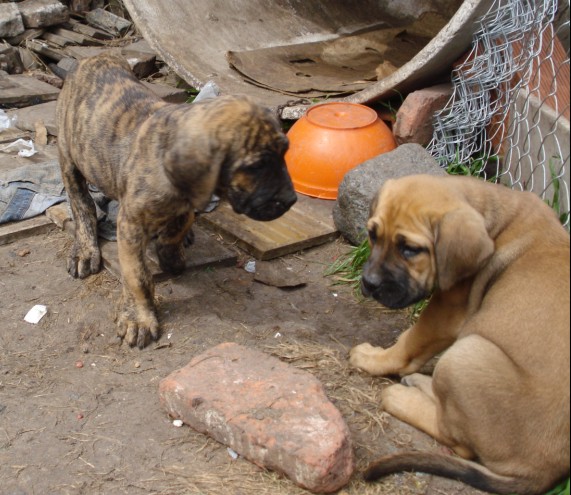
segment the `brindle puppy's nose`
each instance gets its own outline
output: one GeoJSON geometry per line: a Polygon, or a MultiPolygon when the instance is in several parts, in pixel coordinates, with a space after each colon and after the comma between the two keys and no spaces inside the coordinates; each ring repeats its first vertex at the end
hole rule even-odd
{"type": "Polygon", "coordinates": [[[284,205],[288,211],[295,203],[296,203],[298,199],[297,195],[294,190],[289,190],[281,196],[280,195],[279,201],[284,204],[284,205]]]}

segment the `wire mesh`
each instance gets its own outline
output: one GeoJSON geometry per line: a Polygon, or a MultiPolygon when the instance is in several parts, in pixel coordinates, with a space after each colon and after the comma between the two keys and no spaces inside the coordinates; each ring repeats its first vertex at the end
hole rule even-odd
{"type": "Polygon", "coordinates": [[[503,183],[515,189],[532,191],[538,194],[555,209],[560,216],[563,224],[569,227],[570,183],[569,176],[569,20],[570,0],[496,0],[481,20],[471,51],[457,65],[452,74],[454,93],[446,108],[435,116],[435,133],[428,150],[451,172],[482,176],[489,180],[503,183]]]}

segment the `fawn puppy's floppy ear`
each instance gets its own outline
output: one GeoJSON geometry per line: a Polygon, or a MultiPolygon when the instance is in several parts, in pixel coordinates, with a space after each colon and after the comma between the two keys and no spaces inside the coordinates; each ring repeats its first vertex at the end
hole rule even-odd
{"type": "Polygon", "coordinates": [[[441,290],[447,291],[463,280],[477,273],[488,261],[494,253],[495,246],[487,231],[484,218],[474,209],[467,205],[456,210],[450,211],[443,216],[436,230],[435,252],[439,286],[441,290]]]}

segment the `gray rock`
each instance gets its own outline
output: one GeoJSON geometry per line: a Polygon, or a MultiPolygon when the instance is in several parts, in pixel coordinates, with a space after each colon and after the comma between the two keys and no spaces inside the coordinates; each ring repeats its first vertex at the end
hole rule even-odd
{"type": "Polygon", "coordinates": [[[10,38],[19,35],[25,30],[22,18],[19,10],[15,3],[0,3],[0,38],[10,38]]]}
{"type": "Polygon", "coordinates": [[[370,205],[377,192],[387,180],[417,174],[441,175],[445,176],[446,172],[422,146],[415,144],[405,144],[391,152],[380,155],[364,163],[347,173],[339,188],[337,201],[333,213],[335,225],[344,237],[353,244],[358,245],[366,238],[366,226],[369,216],[370,205]]]}
{"type": "Polygon", "coordinates": [[[66,6],[62,4],[59,0],[25,0],[17,4],[26,28],[41,28],[60,24],[68,21],[70,16],[69,11],[66,6]]]}

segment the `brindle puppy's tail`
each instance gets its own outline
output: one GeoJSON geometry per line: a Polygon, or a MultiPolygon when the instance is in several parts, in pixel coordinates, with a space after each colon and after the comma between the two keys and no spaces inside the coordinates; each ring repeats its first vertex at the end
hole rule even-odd
{"type": "Polygon", "coordinates": [[[372,482],[385,476],[401,472],[419,472],[457,480],[480,490],[500,495],[510,495],[514,494],[525,495],[538,495],[547,491],[550,487],[542,491],[541,489],[536,490],[532,487],[533,481],[516,478],[505,477],[495,474],[481,465],[463,459],[445,455],[422,453],[405,453],[385,457],[378,460],[369,467],[365,474],[365,481],[372,482]]]}

